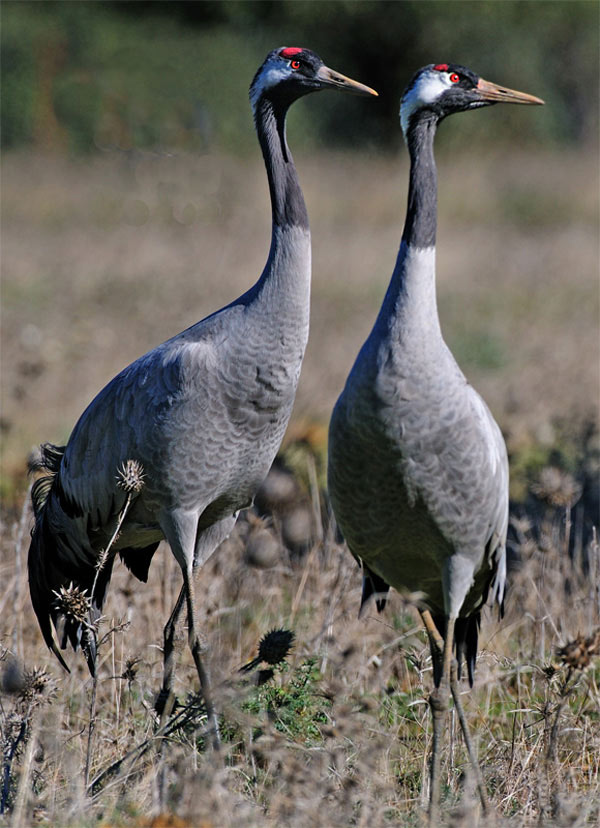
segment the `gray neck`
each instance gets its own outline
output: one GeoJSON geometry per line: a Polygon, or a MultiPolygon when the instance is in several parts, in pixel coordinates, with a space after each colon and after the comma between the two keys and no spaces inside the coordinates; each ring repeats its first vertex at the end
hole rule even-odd
{"type": "Polygon", "coordinates": [[[410,121],[406,138],[411,161],[409,190],[407,212],[402,238],[408,245],[421,248],[435,246],[437,215],[437,176],[433,148],[434,139],[438,120],[433,114],[422,112],[410,121]]]}
{"type": "Polygon", "coordinates": [[[255,113],[255,124],[267,171],[271,199],[273,224],[280,227],[297,226],[309,229],[308,217],[294,162],[286,142],[285,126],[287,106],[275,103],[266,97],[261,97],[257,103],[255,113]]]}
{"type": "Polygon", "coordinates": [[[406,137],[411,160],[410,177],[407,212],[400,248],[395,267],[373,334],[377,340],[390,340],[404,349],[409,348],[424,349],[437,348],[442,340],[437,309],[435,281],[435,250],[437,207],[437,179],[433,148],[437,120],[432,113],[421,113],[420,118],[414,118],[410,123],[406,137]]]}
{"type": "Polygon", "coordinates": [[[308,334],[310,299],[311,261],[310,235],[307,212],[291,154],[287,146],[285,132],[285,120],[287,106],[275,103],[268,98],[262,96],[257,102],[254,114],[257,132],[264,158],[268,178],[272,209],[272,233],[268,259],[258,282],[234,303],[253,307],[253,312],[262,316],[264,325],[272,331],[279,330],[292,349],[304,351],[308,334]]]}

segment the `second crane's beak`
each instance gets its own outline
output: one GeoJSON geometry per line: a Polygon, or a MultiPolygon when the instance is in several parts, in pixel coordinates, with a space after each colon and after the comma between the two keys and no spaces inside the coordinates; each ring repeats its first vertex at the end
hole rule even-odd
{"type": "Polygon", "coordinates": [[[378,96],[377,92],[369,87],[351,79],[323,65],[319,69],[316,74],[317,79],[321,82],[321,88],[331,88],[359,95],[367,95],[378,96]]]}
{"type": "Polygon", "coordinates": [[[494,103],[501,102],[517,104],[544,105],[544,100],[529,94],[506,88],[480,78],[477,85],[477,91],[481,99],[487,102],[494,103]]]}

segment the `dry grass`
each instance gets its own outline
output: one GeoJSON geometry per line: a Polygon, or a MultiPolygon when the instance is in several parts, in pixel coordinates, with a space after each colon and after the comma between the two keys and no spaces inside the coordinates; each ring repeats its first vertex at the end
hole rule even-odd
{"type": "MultiPolygon", "coordinates": [[[[135,357],[239,295],[258,277],[267,256],[269,237],[268,193],[260,158],[247,162],[211,155],[201,157],[108,155],[87,161],[8,155],[3,165],[3,290],[2,361],[4,470],[9,479],[22,479],[24,453],[43,439],[65,440],[81,411],[103,384],[135,357]]],[[[553,444],[557,420],[576,424],[596,414],[599,392],[598,347],[598,165],[593,150],[540,155],[444,156],[440,134],[440,225],[438,243],[439,306],[445,335],[471,381],[485,397],[508,436],[519,446],[528,439],[553,444]]],[[[393,268],[405,205],[407,162],[404,150],[398,158],[327,155],[297,159],[313,228],[313,280],[312,327],[293,420],[326,422],[353,360],[372,325],[393,268]]]]}
{"type": "MultiPolygon", "coordinates": [[[[210,647],[210,661],[222,717],[223,755],[217,758],[203,751],[201,706],[190,695],[196,687],[195,669],[181,639],[182,660],[177,673],[177,694],[185,707],[162,743],[152,706],[161,678],[161,627],[180,587],[180,574],[166,546],[158,557],[147,586],[137,583],[121,565],[116,570],[100,635],[100,665],[91,745],[89,732],[92,685],[81,656],[69,658],[73,672],[67,677],[49,659],[32,617],[22,568],[26,542],[16,525],[4,528],[1,560],[3,636],[0,649],[4,677],[0,721],[4,750],[5,815],[0,824],[207,826],[420,824],[427,795],[426,754],[431,746],[427,698],[432,678],[427,644],[415,611],[394,593],[384,615],[357,619],[361,577],[351,557],[329,534],[316,531],[305,555],[292,555],[282,543],[274,567],[250,568],[245,550],[256,524],[242,521],[237,534],[216,553],[199,575],[200,621],[210,647]],[[286,664],[260,688],[236,671],[255,654],[260,636],[279,625],[296,631],[296,645],[286,664]],[[87,795],[83,778],[88,748],[91,760],[87,795]]],[[[475,688],[464,695],[494,810],[509,825],[591,825],[600,823],[600,602],[600,554],[595,540],[569,554],[570,511],[563,506],[540,505],[538,519],[514,519],[514,550],[520,565],[513,571],[506,617],[500,623],[490,611],[484,621],[475,688]]],[[[444,757],[445,810],[449,826],[481,824],[459,728],[452,715],[444,757]]],[[[556,490],[542,480],[538,496],[556,500],[556,490]]],[[[567,480],[561,489],[572,502],[567,480]]]]}
{"type": "MultiPolygon", "coordinates": [[[[223,715],[224,751],[219,761],[203,751],[199,706],[188,709],[195,722],[174,726],[166,741],[155,740],[157,722],[151,706],[160,684],[162,627],[180,587],[180,574],[166,546],[157,557],[145,586],[116,566],[103,624],[93,736],[90,743],[91,682],[81,657],[70,655],[71,675],[60,673],[40,639],[27,594],[25,559],[30,521],[24,482],[25,454],[41,439],[62,440],[92,395],[128,361],[241,293],[260,272],[268,249],[268,205],[262,165],[218,157],[105,157],[86,162],[8,155],[3,164],[3,458],[5,505],[0,536],[0,736],[3,744],[2,825],[209,826],[419,824],[427,797],[426,754],[431,744],[427,698],[432,680],[427,644],[414,611],[395,593],[384,615],[357,620],[361,578],[350,555],[334,541],[322,485],[322,428],[359,346],[370,328],[392,269],[405,202],[406,160],[331,155],[298,159],[313,228],[314,262],[312,333],[288,442],[301,435],[318,444],[314,476],[311,452],[287,450],[311,506],[313,534],[305,552],[291,552],[282,541],[283,518],[272,518],[276,540],[260,569],[251,538],[265,527],[246,521],[199,574],[199,612],[223,715]],[[269,628],[293,628],[297,643],[285,667],[260,688],[237,673],[269,628]],[[91,791],[83,785],[89,749],[91,791]],[[93,781],[121,759],[113,773],[93,781]]],[[[600,625],[600,559],[591,524],[597,524],[598,450],[593,425],[598,395],[597,163],[594,155],[440,157],[439,301],[444,330],[468,375],[490,403],[508,437],[515,478],[521,481],[511,532],[514,565],[505,619],[486,614],[475,688],[464,696],[494,810],[508,825],[600,825],[600,678],[594,634],[600,625]],[[573,477],[556,467],[570,459],[573,477]]],[[[479,817],[458,728],[452,718],[444,757],[447,824],[473,826],[479,817]]],[[[182,704],[196,688],[195,668],[183,647],[176,688],[182,704]]]]}

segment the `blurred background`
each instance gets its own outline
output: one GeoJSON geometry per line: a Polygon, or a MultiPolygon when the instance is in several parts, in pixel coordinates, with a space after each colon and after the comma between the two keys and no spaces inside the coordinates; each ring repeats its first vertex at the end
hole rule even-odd
{"type": "Polygon", "coordinates": [[[312,332],[288,440],[308,435],[324,450],[329,413],[381,303],[395,261],[405,209],[408,165],[397,118],[399,96],[417,68],[429,62],[459,62],[490,80],[545,98],[545,108],[496,107],[450,119],[441,127],[436,147],[440,180],[438,251],[439,308],[445,337],[469,379],[487,399],[506,436],[511,457],[514,500],[524,497],[530,480],[549,463],[578,477],[593,503],[597,503],[598,437],[598,130],[599,8],[596,2],[200,2],[6,2],[2,3],[2,203],[3,259],[2,389],[3,491],[7,503],[24,495],[27,452],[39,441],[64,442],[87,401],[130,360],[236,297],[257,279],[268,253],[270,221],[267,187],[247,99],[248,85],[268,50],[281,45],[304,45],[318,52],[328,65],[380,91],[377,101],[325,94],[301,100],[290,112],[288,135],[305,193],[313,234],[312,332]]]}

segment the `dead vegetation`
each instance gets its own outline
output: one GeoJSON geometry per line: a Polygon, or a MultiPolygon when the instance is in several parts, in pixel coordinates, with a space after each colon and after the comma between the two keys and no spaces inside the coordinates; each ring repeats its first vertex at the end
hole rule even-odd
{"type": "MultiPolygon", "coordinates": [[[[83,657],[68,653],[71,675],[60,672],[42,643],[28,601],[23,562],[26,540],[15,525],[4,530],[1,561],[3,622],[0,727],[3,747],[1,824],[232,826],[237,825],[419,825],[427,799],[427,755],[430,745],[428,694],[432,678],[427,643],[414,609],[395,593],[383,616],[372,609],[362,621],[357,620],[361,576],[349,553],[334,540],[323,493],[315,489],[315,457],[305,444],[291,451],[299,492],[320,504],[304,551],[293,551],[284,544],[277,510],[264,520],[250,514],[199,574],[199,615],[209,648],[224,745],[220,757],[204,749],[204,708],[197,696],[194,666],[180,640],[182,663],[177,673],[178,706],[161,729],[153,706],[162,673],[161,626],[179,585],[180,574],[166,546],[158,557],[147,586],[137,583],[122,565],[117,567],[98,634],[99,667],[97,684],[88,676],[83,657]],[[251,541],[279,550],[267,563],[249,564],[246,550],[251,541]]],[[[501,621],[488,612],[484,621],[475,687],[464,695],[467,713],[474,731],[488,792],[496,813],[510,825],[593,825],[600,821],[600,553],[594,532],[574,544],[569,535],[581,493],[568,497],[573,482],[563,478],[564,502],[556,505],[557,481],[545,471],[534,485],[538,509],[512,520],[512,561],[507,612],[501,621]]],[[[444,761],[444,801],[448,825],[478,825],[478,805],[458,727],[452,714],[444,761]]]]}
{"type": "MultiPolygon", "coordinates": [[[[26,456],[34,442],[64,440],[91,396],[130,359],[240,294],[261,270],[268,245],[268,206],[262,166],[224,158],[105,157],[89,163],[16,155],[5,158],[3,173],[3,506],[0,539],[0,825],[128,826],[314,826],[419,825],[428,796],[426,756],[431,745],[427,696],[432,682],[427,642],[415,611],[395,592],[384,614],[357,619],[361,576],[349,553],[337,542],[325,495],[323,455],[329,411],[380,303],[394,261],[404,204],[406,160],[342,156],[297,159],[313,226],[314,262],[312,333],[285,453],[251,512],[198,575],[198,620],[208,643],[225,745],[220,758],[203,749],[203,711],[193,666],[181,639],[176,688],[179,704],[161,732],[153,706],[162,678],[162,627],[180,589],[180,571],[166,547],[157,554],[146,586],[117,565],[98,632],[100,668],[95,689],[82,656],[67,653],[71,674],[63,673],[43,644],[29,602],[25,564],[31,518],[25,480],[26,456]],[[283,663],[262,662],[246,674],[238,670],[257,655],[260,639],[273,628],[294,631],[294,646],[283,663]]],[[[504,619],[485,614],[474,690],[463,699],[499,825],[600,826],[600,561],[595,528],[598,524],[597,163],[583,153],[561,153],[560,165],[553,156],[454,160],[440,156],[439,290],[443,330],[469,377],[488,400],[508,439],[513,490],[509,588],[504,619]]],[[[454,826],[474,826],[480,817],[458,728],[451,716],[444,761],[446,822],[454,826]]]]}
{"type": "MultiPolygon", "coordinates": [[[[268,253],[270,212],[263,163],[255,150],[251,162],[213,154],[194,156],[142,153],[107,153],[84,162],[49,156],[7,154],[2,166],[3,286],[2,363],[2,428],[5,495],[23,484],[24,454],[44,440],[64,443],[77,417],[99,389],[131,360],[240,295],[259,276],[268,253]]],[[[509,439],[512,453],[540,446],[547,452],[564,438],[556,424],[578,435],[586,419],[596,419],[600,379],[598,371],[598,160],[594,148],[548,153],[477,154],[449,152],[440,130],[438,152],[440,183],[438,254],[439,307],[444,334],[469,379],[487,401],[509,439]]],[[[405,209],[408,154],[401,148],[397,157],[322,154],[296,158],[314,235],[311,331],[292,423],[318,422],[325,425],[354,358],[372,326],[393,269],[405,209]]]]}

